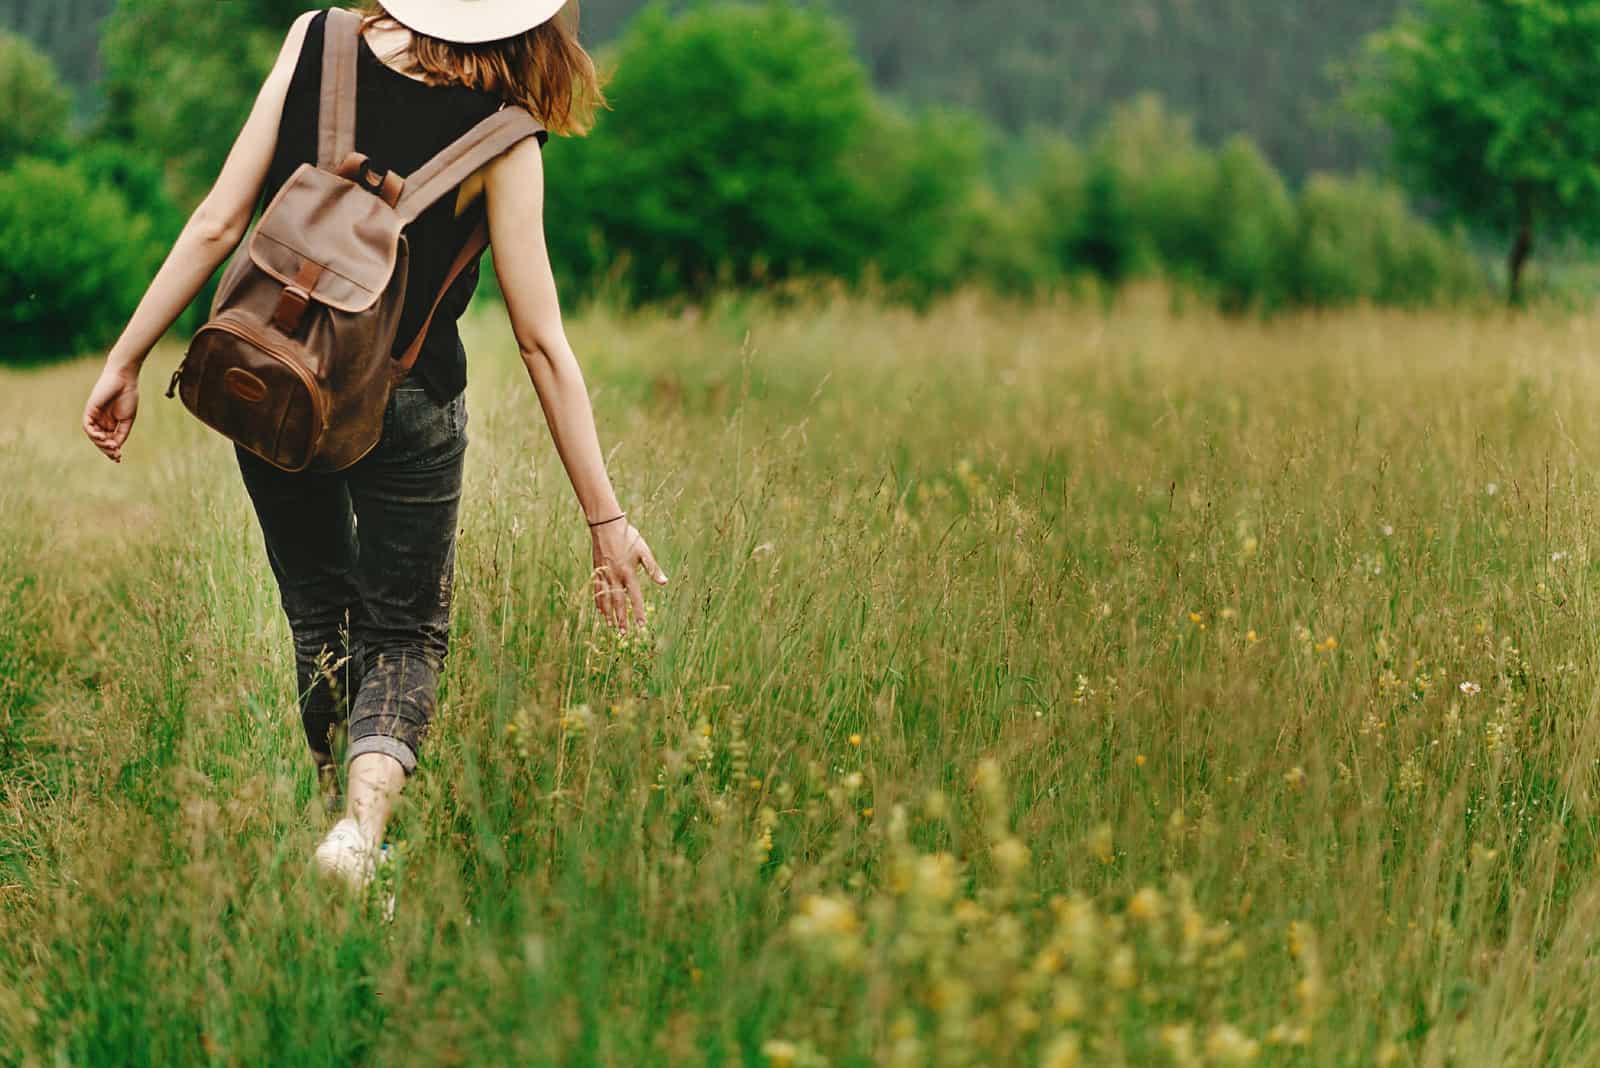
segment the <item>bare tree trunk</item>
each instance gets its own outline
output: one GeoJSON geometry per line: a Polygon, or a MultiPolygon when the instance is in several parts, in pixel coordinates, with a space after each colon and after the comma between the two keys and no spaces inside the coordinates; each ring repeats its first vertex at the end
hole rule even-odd
{"type": "Polygon", "coordinates": [[[1520,304],[1523,296],[1522,287],[1523,274],[1534,247],[1534,219],[1530,200],[1524,194],[1520,199],[1519,211],[1520,221],[1508,260],[1509,300],[1512,305],[1520,304]]]}

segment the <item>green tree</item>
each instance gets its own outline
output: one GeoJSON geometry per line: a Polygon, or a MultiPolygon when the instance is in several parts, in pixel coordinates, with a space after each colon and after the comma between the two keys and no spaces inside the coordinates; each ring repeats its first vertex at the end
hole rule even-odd
{"type": "Polygon", "coordinates": [[[297,13],[316,5],[303,0],[236,0],[227,4],[210,0],[123,0],[105,21],[102,48],[105,102],[102,132],[169,161],[176,194],[181,203],[192,204],[207,190],[220,168],[297,13]]]}
{"type": "Polygon", "coordinates": [[[975,116],[946,109],[929,109],[916,115],[880,101],[849,155],[851,177],[858,187],[858,218],[853,227],[866,245],[849,253],[867,260],[894,292],[920,302],[957,285],[972,269],[971,250],[994,239],[993,232],[979,232],[980,214],[974,197],[984,180],[984,153],[992,138],[989,127],[975,116]]]}
{"type": "Polygon", "coordinates": [[[1511,300],[1520,300],[1524,270],[1539,237],[1595,231],[1600,218],[1593,209],[1600,196],[1600,110],[1594,103],[1600,81],[1600,0],[1420,0],[1420,8],[1368,42],[1372,61],[1359,99],[1392,130],[1394,157],[1411,188],[1472,225],[1497,231],[1510,239],[1507,267],[1511,300]]]}
{"type": "Polygon", "coordinates": [[[53,64],[21,38],[10,33],[0,32],[0,167],[23,155],[58,155],[66,143],[71,119],[71,96],[61,84],[53,64]]]}
{"type": "Polygon", "coordinates": [[[149,240],[149,218],[131,211],[127,200],[113,187],[93,184],[73,166],[28,158],[0,173],[0,314],[0,364],[32,362],[77,354],[109,341],[130,314],[162,251],[149,240]]]}
{"type": "Polygon", "coordinates": [[[867,127],[872,101],[865,74],[841,25],[834,19],[782,3],[701,8],[674,17],[661,5],[642,12],[613,55],[616,74],[608,90],[614,107],[589,138],[550,146],[549,225],[556,260],[584,280],[613,271],[636,298],[651,299],[682,293],[701,294],[721,283],[745,285],[811,273],[856,278],[870,252],[859,225],[865,212],[847,157],[867,127]],[[608,264],[613,252],[627,260],[608,264]]]}

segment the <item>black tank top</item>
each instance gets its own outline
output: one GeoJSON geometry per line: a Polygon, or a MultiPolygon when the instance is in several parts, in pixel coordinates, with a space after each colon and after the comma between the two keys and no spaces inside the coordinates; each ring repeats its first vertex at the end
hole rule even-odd
{"type": "MultiPolygon", "coordinates": [[[[358,59],[356,148],[378,167],[409,175],[501,106],[498,95],[458,86],[430,86],[387,67],[363,40],[358,59]]],[[[395,346],[396,356],[404,351],[417,334],[454,261],[486,210],[481,196],[460,218],[455,215],[456,197],[447,194],[406,229],[410,255],[408,287],[395,346]]],[[[263,209],[300,164],[316,162],[326,11],[312,20],[288,91],[274,155],[263,190],[263,209]]],[[[479,274],[475,268],[464,273],[442,300],[412,374],[441,401],[453,399],[466,385],[466,368],[457,325],[476,288],[479,274]]]]}

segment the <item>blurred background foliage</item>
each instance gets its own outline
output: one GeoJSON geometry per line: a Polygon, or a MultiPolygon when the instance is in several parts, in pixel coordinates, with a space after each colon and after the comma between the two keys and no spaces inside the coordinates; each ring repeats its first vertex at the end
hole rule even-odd
{"type": "MultiPolygon", "coordinates": [[[[936,0],[910,7],[885,0],[685,4],[588,0],[583,23],[611,80],[612,107],[588,139],[554,141],[548,149],[550,245],[568,301],[695,302],[714,290],[830,278],[919,305],[964,284],[1031,299],[1070,289],[1111,293],[1128,278],[1160,276],[1237,314],[1364,302],[1412,304],[1479,298],[1488,278],[1468,239],[1500,225],[1422,177],[1409,131],[1383,141],[1341,101],[1351,85],[1365,86],[1362,106],[1392,123],[1411,122],[1382,90],[1449,66],[1451,56],[1401,48],[1429,24],[1447,25],[1448,8],[1548,8],[1553,23],[1600,0],[1431,0],[1364,51],[1361,41],[1394,19],[1401,0],[1263,5],[1237,0],[1150,0],[1113,5],[1041,0],[975,5],[936,0]],[[1393,146],[1421,201],[1369,176],[1393,146]]],[[[149,273],[218,169],[294,14],[312,5],[296,0],[0,0],[0,24],[27,35],[0,37],[0,223],[10,236],[0,268],[0,334],[17,339],[0,357],[41,358],[104,343],[121,324],[149,273]],[[82,261],[136,272],[87,305],[46,280],[82,261]],[[55,174],[56,204],[28,199],[55,174]],[[60,199],[81,197],[85,211],[62,211],[60,199]]],[[[1595,74],[1596,59],[1568,55],[1568,80],[1595,74]]],[[[1580,188],[1577,165],[1550,180],[1556,188],[1580,188]]]]}

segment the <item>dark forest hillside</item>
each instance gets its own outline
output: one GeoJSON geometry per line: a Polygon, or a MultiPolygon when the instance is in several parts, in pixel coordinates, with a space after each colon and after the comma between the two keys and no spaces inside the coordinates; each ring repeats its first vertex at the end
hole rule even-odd
{"type": "MultiPolygon", "coordinates": [[[[1315,169],[1347,170],[1369,159],[1369,145],[1338,112],[1329,65],[1353,57],[1363,35],[1389,22],[1405,0],[1281,0],[1275,4],[1253,0],[930,0],[834,0],[832,5],[853,27],[864,59],[880,87],[910,99],[951,103],[981,111],[1011,130],[1037,124],[1079,135],[1099,122],[1112,104],[1145,90],[1159,93],[1177,110],[1193,115],[1201,137],[1211,142],[1240,131],[1250,134],[1281,169],[1295,178],[1315,169]]],[[[42,43],[73,83],[82,86],[92,78],[96,21],[114,0],[0,0],[0,24],[42,43]]],[[[586,0],[582,11],[590,41],[608,41],[642,4],[642,0],[586,0]]]]}

